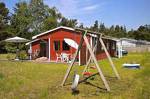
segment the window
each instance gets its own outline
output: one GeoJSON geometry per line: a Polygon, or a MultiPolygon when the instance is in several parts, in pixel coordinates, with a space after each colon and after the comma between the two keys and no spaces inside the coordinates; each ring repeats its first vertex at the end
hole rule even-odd
{"type": "Polygon", "coordinates": [[[115,50],[116,49],[116,45],[115,44],[116,42],[113,42],[112,45],[112,49],[115,50]]]}
{"type": "Polygon", "coordinates": [[[60,49],[60,41],[54,41],[54,49],[55,51],[59,51],[60,49]]]}
{"type": "Polygon", "coordinates": [[[62,46],[63,50],[70,50],[70,46],[64,41],[63,40],[63,45],[62,46]]]}
{"type": "Polygon", "coordinates": [[[98,41],[97,40],[96,52],[96,53],[100,53],[101,51],[101,47],[102,47],[100,42],[98,41]]]}

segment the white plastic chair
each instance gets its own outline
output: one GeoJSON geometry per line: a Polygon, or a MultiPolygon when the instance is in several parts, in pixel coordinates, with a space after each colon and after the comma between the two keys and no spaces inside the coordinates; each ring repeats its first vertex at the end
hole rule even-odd
{"type": "Polygon", "coordinates": [[[69,60],[69,54],[64,53],[60,54],[62,55],[62,60],[63,62],[67,62],[68,64],[69,60]]]}
{"type": "Polygon", "coordinates": [[[62,63],[62,55],[57,53],[56,54],[56,58],[57,56],[56,62],[58,62],[59,58],[62,63]]]}

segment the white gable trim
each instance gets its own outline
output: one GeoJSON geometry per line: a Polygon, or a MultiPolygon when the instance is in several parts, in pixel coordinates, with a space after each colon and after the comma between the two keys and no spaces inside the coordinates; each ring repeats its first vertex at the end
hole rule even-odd
{"type": "Polygon", "coordinates": [[[55,28],[47,31],[39,34],[32,37],[32,39],[36,39],[39,35],[40,36],[44,35],[50,32],[52,32],[59,29],[65,29],[69,30],[74,31],[74,29],[69,27],[61,26],[56,28],[55,28]]]}
{"type": "Polygon", "coordinates": [[[24,45],[28,45],[41,39],[36,39],[34,40],[33,40],[29,42],[28,42],[24,45]]]}

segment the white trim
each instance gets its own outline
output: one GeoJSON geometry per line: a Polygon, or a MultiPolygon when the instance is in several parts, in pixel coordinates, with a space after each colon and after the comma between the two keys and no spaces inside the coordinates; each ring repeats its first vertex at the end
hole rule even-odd
{"type": "Polygon", "coordinates": [[[62,26],[55,28],[47,31],[39,34],[32,37],[32,39],[35,39],[39,36],[41,36],[50,32],[52,32],[59,29],[63,28],[64,29],[75,31],[73,28],[62,26]]]}
{"type": "Polygon", "coordinates": [[[79,50],[79,66],[81,65],[81,59],[80,61],[81,55],[80,54],[81,54],[79,50]]]}
{"type": "Polygon", "coordinates": [[[28,42],[24,45],[28,45],[41,39],[36,39],[34,40],[33,40],[29,42],[28,42]]]}
{"type": "Polygon", "coordinates": [[[95,34],[88,34],[92,37],[98,38],[96,37],[99,37],[95,34]]]}
{"type": "Polygon", "coordinates": [[[48,40],[49,43],[48,44],[49,48],[48,46],[49,52],[49,62],[50,60],[50,55],[51,57],[50,52],[51,48],[50,47],[50,37],[48,40]]]}
{"type": "MultiPolygon", "coordinates": [[[[103,39],[107,39],[115,41],[118,41],[120,39],[108,36],[104,36],[106,35],[102,36],[103,39]]],[[[92,37],[96,38],[99,37],[95,34],[87,34],[90,35],[92,37]]]]}
{"type": "Polygon", "coordinates": [[[117,41],[115,42],[120,41],[120,39],[108,36],[103,36],[102,39],[106,39],[115,41],[117,41]]]}
{"type": "Polygon", "coordinates": [[[122,44],[120,47],[120,57],[122,57],[122,44]]]}
{"type": "Polygon", "coordinates": [[[30,49],[29,49],[31,52],[29,53],[30,55],[29,57],[31,61],[32,59],[32,45],[30,42],[30,49]]]}

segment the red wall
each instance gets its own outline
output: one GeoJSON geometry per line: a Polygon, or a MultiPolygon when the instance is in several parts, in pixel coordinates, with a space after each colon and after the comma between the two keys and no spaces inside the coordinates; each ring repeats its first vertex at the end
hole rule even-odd
{"type": "Polygon", "coordinates": [[[56,58],[56,51],[54,50],[54,46],[53,42],[59,40],[60,42],[60,51],[57,51],[57,53],[62,53],[62,52],[70,54],[74,54],[76,50],[77,49],[75,49],[71,47],[70,46],[70,50],[68,51],[64,51],[62,47],[62,43],[64,39],[64,38],[68,38],[73,40],[77,42],[75,43],[78,43],[79,45],[81,35],[76,33],[71,32],[73,31],[62,30],[64,29],[57,31],[55,31],[55,32],[51,34],[51,46],[50,44],[51,48],[51,60],[55,60],[56,58]]]}
{"type": "Polygon", "coordinates": [[[36,50],[40,50],[40,41],[35,41],[37,42],[33,42],[32,45],[32,52],[33,54],[36,50]]]}
{"type": "Polygon", "coordinates": [[[63,53],[74,54],[76,50],[77,49],[75,49],[71,47],[70,46],[70,50],[68,51],[66,51],[62,50],[62,43],[65,37],[66,38],[73,39],[75,41],[79,44],[81,36],[81,34],[77,33],[73,33],[75,32],[68,30],[61,29],[54,31],[54,32],[43,35],[40,37],[37,38],[40,39],[46,39],[50,38],[50,48],[51,60],[56,60],[56,53],[60,53],[65,52],[63,53]],[[56,41],[59,40],[60,42],[60,51],[55,52],[57,51],[54,50],[54,41],[56,41]]]}
{"type": "MultiPolygon", "coordinates": [[[[96,55],[96,58],[99,60],[107,58],[106,54],[103,50],[102,52],[96,55]]],[[[111,50],[113,51],[108,51],[110,55],[111,56],[115,56],[115,50],[111,50]]]]}
{"type": "MultiPolygon", "coordinates": [[[[74,39],[72,40],[76,41],[79,45],[81,37],[81,33],[76,33],[76,32],[64,29],[59,29],[50,33],[48,33],[44,35],[43,34],[40,38],[39,36],[38,39],[45,39],[47,42],[48,44],[48,38],[50,38],[50,48],[51,60],[56,60],[56,53],[61,53],[64,52],[70,54],[74,54],[76,50],[77,49],[75,49],[71,47],[70,46],[70,50],[68,51],[63,51],[62,48],[62,42],[64,39],[65,38],[74,39]],[[60,42],[60,51],[55,52],[57,51],[54,50],[54,43],[52,42],[56,41],[59,40],[60,42]]],[[[32,44],[32,51],[33,53],[36,49],[40,49],[40,41],[38,41],[33,43],[32,44]]],[[[103,59],[106,58],[106,53],[105,55],[104,51],[99,51],[101,52],[97,53],[96,57],[99,61],[99,59],[103,59]]],[[[82,55],[86,55],[86,47],[83,47],[82,51],[81,52],[81,59],[82,57],[81,61],[83,61],[87,60],[85,58],[87,57],[82,55]]],[[[114,56],[114,52],[116,51],[111,50],[111,56],[114,56]]],[[[88,35],[89,44],[90,43],[90,39],[88,35]]],[[[83,46],[85,46],[85,43],[83,43],[83,46]]],[[[82,62],[84,63],[86,62],[82,62]]]]}

